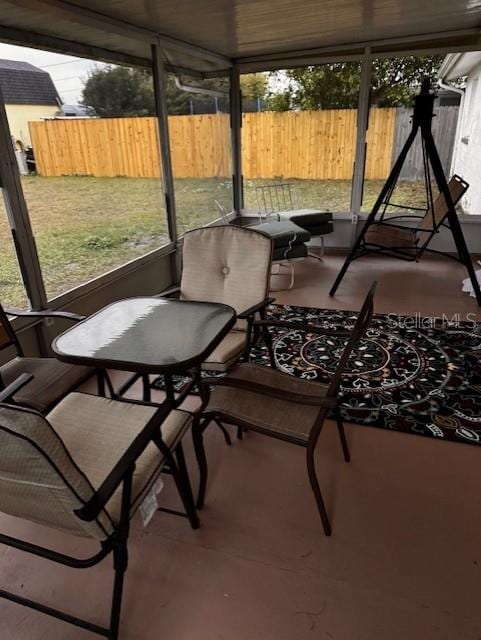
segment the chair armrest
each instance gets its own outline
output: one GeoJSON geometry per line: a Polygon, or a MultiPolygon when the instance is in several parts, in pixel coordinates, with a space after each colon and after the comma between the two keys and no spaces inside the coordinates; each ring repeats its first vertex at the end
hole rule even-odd
{"type": "Polygon", "coordinates": [[[75,510],[75,514],[82,520],[87,521],[91,521],[97,517],[120,485],[128,475],[135,467],[136,462],[146,448],[154,439],[160,435],[160,427],[171,411],[175,407],[171,401],[165,401],[163,405],[160,407],[133,441],[86,505],[79,509],[75,510]]]}
{"type": "Polygon", "coordinates": [[[70,312],[62,311],[45,310],[41,311],[28,311],[9,308],[4,310],[6,314],[12,316],[38,318],[54,317],[70,320],[77,322],[78,321],[84,320],[86,316],[81,315],[70,312]]]}
{"type": "Polygon", "coordinates": [[[168,288],[164,290],[159,294],[158,294],[154,297],[167,297],[178,296],[180,293],[180,287],[179,285],[175,285],[173,286],[168,288]]]}
{"type": "Polygon", "coordinates": [[[287,328],[323,335],[344,337],[348,337],[352,336],[350,331],[342,329],[330,329],[308,324],[286,321],[264,320],[260,320],[258,321],[254,321],[254,326],[261,326],[270,327],[268,326],[287,328]]]}
{"type": "Polygon", "coordinates": [[[300,404],[330,408],[335,408],[338,402],[335,398],[307,395],[294,392],[277,389],[262,384],[236,378],[226,377],[208,377],[202,379],[202,384],[207,384],[213,386],[224,386],[271,397],[280,400],[289,401],[300,404]]]}
{"type": "Polygon", "coordinates": [[[238,319],[245,319],[259,311],[260,311],[270,304],[276,299],[269,297],[258,303],[249,308],[241,313],[237,315],[238,319]]]}
{"type": "Polygon", "coordinates": [[[11,383],[4,389],[0,393],[0,402],[5,402],[10,399],[16,393],[33,379],[33,374],[23,373],[11,383]]]}

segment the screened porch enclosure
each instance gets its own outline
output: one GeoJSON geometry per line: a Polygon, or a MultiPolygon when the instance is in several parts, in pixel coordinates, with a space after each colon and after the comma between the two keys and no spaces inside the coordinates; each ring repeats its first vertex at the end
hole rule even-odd
{"type": "Polygon", "coordinates": [[[328,640],[478,640],[481,579],[478,536],[481,428],[480,306],[462,287],[468,258],[474,269],[481,258],[481,210],[464,213],[463,198],[471,186],[453,174],[461,155],[472,151],[462,79],[440,75],[431,129],[439,160],[435,177],[426,168],[425,141],[412,144],[388,194],[387,221],[403,212],[398,235],[409,238],[406,262],[392,252],[367,252],[351,265],[351,253],[396,164],[413,125],[412,101],[424,79],[414,71],[404,86],[394,72],[427,60],[481,51],[481,3],[440,0],[367,2],[176,0],[136,3],[131,0],[0,0],[0,43],[57,54],[140,76],[151,103],[146,112],[36,119],[28,123],[36,172],[23,173],[0,81],[0,354],[0,637],[15,640],[104,638],[142,640],[170,637],[182,640],[308,640],[314,636],[328,640]],[[280,73],[276,88],[289,103],[283,110],[243,97],[243,80],[252,73],[280,73]],[[391,88],[402,84],[410,99],[393,99],[379,91],[379,70],[389,68],[391,88]],[[301,74],[307,69],[314,78],[332,77],[332,91],[317,92],[301,74]],[[459,264],[451,228],[460,229],[467,248],[459,264]],[[432,252],[423,256],[425,234],[432,252]]]}
{"type": "MultiPolygon", "coordinates": [[[[219,94],[223,110],[210,114],[175,115],[167,110],[169,158],[162,163],[158,116],[47,119],[29,122],[36,173],[20,178],[34,242],[47,300],[51,301],[132,260],[168,245],[173,241],[164,191],[165,171],[170,167],[171,190],[170,207],[175,206],[175,237],[202,225],[216,223],[219,205],[226,212],[234,211],[235,184],[242,207],[268,215],[281,207],[281,198],[271,198],[288,188],[288,208],[312,208],[332,213],[340,220],[328,244],[344,247],[351,242],[341,230],[371,209],[398,154],[409,127],[411,108],[378,106],[364,100],[378,59],[366,60],[362,63],[338,63],[335,73],[342,74],[349,64],[353,74],[349,102],[357,108],[321,108],[313,110],[268,111],[242,114],[239,145],[234,145],[228,75],[215,76],[224,88],[219,94]],[[242,172],[239,180],[233,172],[233,158],[238,156],[242,172]]],[[[422,180],[422,155],[419,143],[410,153],[396,190],[396,199],[407,211],[425,206],[425,187],[422,180]]],[[[434,134],[447,174],[451,165],[459,106],[436,106],[434,134]]],[[[2,266],[7,287],[5,301],[12,306],[27,308],[25,290],[13,252],[2,266]]],[[[204,89],[200,77],[183,73],[182,81],[201,93],[204,89]]],[[[8,218],[4,211],[6,245],[10,244],[8,218]]],[[[166,82],[173,82],[174,72],[165,73],[166,82]]],[[[401,68],[407,57],[393,58],[401,68]]],[[[211,82],[204,80],[207,93],[211,82]]],[[[322,63],[314,68],[322,73],[322,63]]]]}

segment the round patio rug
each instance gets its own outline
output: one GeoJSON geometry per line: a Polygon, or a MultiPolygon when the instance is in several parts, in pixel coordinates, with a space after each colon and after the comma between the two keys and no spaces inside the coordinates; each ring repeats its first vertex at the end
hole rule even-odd
{"type": "MultiPolygon", "coordinates": [[[[376,314],[366,337],[352,356],[343,378],[341,390],[341,408],[344,419],[349,422],[446,440],[475,444],[481,444],[481,323],[460,322],[455,319],[385,315],[376,314]]],[[[336,367],[346,339],[307,333],[294,329],[277,328],[271,331],[277,369],[300,378],[328,383],[336,367]]],[[[329,329],[351,330],[357,317],[356,312],[318,309],[288,305],[270,305],[269,317],[275,320],[314,324],[329,329]]],[[[250,361],[263,366],[270,366],[266,347],[262,340],[251,349],[250,361]]],[[[174,383],[179,390],[188,379],[180,376],[174,383]]],[[[163,378],[157,378],[153,386],[163,389],[163,378]]],[[[223,375],[218,373],[203,371],[203,375],[223,375]]]]}
{"type": "MultiPolygon", "coordinates": [[[[349,422],[443,439],[475,444],[481,444],[481,325],[473,322],[459,322],[455,319],[420,317],[402,317],[391,315],[375,315],[367,335],[351,358],[343,379],[341,395],[341,406],[344,419],[349,422]]],[[[300,378],[327,383],[334,371],[345,343],[345,338],[308,334],[291,328],[272,331],[276,364],[279,370],[300,378]]],[[[357,316],[355,312],[326,310],[286,305],[271,305],[269,312],[270,318],[294,322],[311,323],[330,329],[352,329],[357,316]]],[[[269,360],[265,344],[259,343],[251,351],[251,361],[268,366],[269,360]]]]}

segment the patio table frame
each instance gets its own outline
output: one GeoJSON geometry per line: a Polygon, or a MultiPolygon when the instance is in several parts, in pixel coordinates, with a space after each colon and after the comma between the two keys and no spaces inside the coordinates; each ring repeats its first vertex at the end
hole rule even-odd
{"type": "MultiPolygon", "coordinates": [[[[185,399],[194,385],[199,381],[201,365],[228,333],[234,325],[237,319],[235,310],[224,304],[200,301],[180,300],[146,296],[129,298],[111,303],[68,329],[53,340],[52,347],[55,355],[60,361],[72,364],[81,364],[94,367],[103,370],[111,369],[131,372],[135,374],[116,391],[109,385],[110,394],[114,398],[122,397],[129,388],[139,379],[143,379],[143,398],[144,402],[150,402],[150,386],[148,378],[150,374],[164,376],[165,381],[166,397],[178,407],[185,399]],[[216,332],[205,346],[187,358],[174,362],[163,362],[160,357],[158,363],[149,363],[125,359],[120,355],[116,357],[106,357],[89,354],[75,353],[62,349],[61,344],[65,336],[81,331],[86,325],[91,324],[95,327],[95,322],[99,315],[107,314],[108,310],[127,302],[144,300],[166,305],[176,305],[179,309],[192,307],[223,310],[230,313],[222,328],[216,332]],[[192,372],[192,380],[176,398],[172,378],[176,374],[187,374],[192,372]]],[[[162,325],[159,323],[159,336],[154,336],[160,340],[160,336],[162,325]]],[[[142,317],[139,317],[137,328],[142,324],[142,317]]],[[[182,313],[179,314],[178,322],[182,322],[182,313]]],[[[113,342],[110,347],[113,353],[115,349],[113,342]]],[[[202,327],[202,317],[197,326],[202,327]]],[[[117,339],[120,344],[122,337],[117,339]]]]}

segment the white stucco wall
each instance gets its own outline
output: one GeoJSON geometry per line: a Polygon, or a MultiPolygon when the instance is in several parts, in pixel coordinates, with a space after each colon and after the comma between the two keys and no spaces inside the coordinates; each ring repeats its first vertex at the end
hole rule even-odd
{"type": "Polygon", "coordinates": [[[15,140],[20,140],[26,147],[31,145],[28,123],[30,121],[40,120],[43,118],[53,116],[60,108],[54,105],[24,105],[6,104],[6,113],[11,133],[15,140]]]}
{"type": "Polygon", "coordinates": [[[453,162],[453,172],[458,174],[468,182],[470,186],[461,202],[464,212],[468,214],[481,214],[481,62],[469,74],[463,104],[461,121],[458,129],[453,162]]]}

